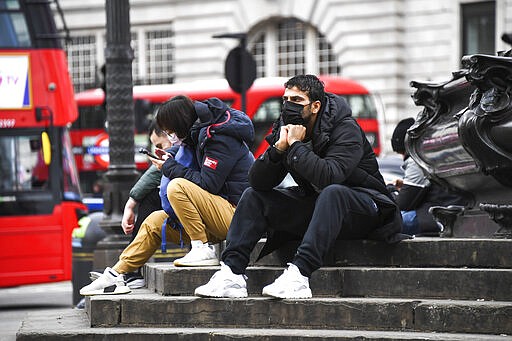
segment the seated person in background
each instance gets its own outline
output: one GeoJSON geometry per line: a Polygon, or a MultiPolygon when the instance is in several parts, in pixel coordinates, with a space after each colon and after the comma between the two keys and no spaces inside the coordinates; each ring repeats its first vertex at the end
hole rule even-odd
{"type": "Polygon", "coordinates": [[[427,176],[415,161],[408,154],[405,147],[405,140],[407,131],[414,123],[414,118],[408,118],[399,122],[393,133],[391,141],[393,151],[402,155],[403,159],[404,179],[398,179],[394,186],[391,186],[390,191],[395,193],[395,198],[401,210],[403,221],[403,228],[402,233],[413,235],[438,235],[442,228],[428,211],[431,206],[464,205],[464,199],[455,193],[451,193],[436,183],[430,182],[427,176]]]}
{"type": "MultiPolygon", "coordinates": [[[[132,235],[130,242],[134,239],[143,221],[153,212],[161,209],[161,202],[159,194],[159,186],[161,181],[162,171],[152,164],[139,179],[135,184],[130,191],[129,198],[125,205],[122,220],[122,226],[124,233],[132,235]]],[[[152,144],[157,148],[165,150],[174,153],[171,150],[172,144],[167,135],[153,121],[150,126],[149,131],[149,137],[152,144]]]]}
{"type": "MultiPolygon", "coordinates": [[[[178,243],[183,240],[192,246],[188,255],[174,261],[175,266],[193,266],[218,265],[219,261],[214,248],[209,242],[213,244],[224,240],[242,192],[248,187],[248,170],[255,160],[248,146],[252,144],[254,136],[254,129],[251,121],[245,113],[229,108],[220,99],[212,98],[203,102],[193,101],[185,96],[176,96],[161,105],[156,115],[156,122],[161,129],[171,137],[176,136],[184,144],[194,149],[199,170],[184,166],[163,150],[157,148],[156,153],[161,159],[152,159],[153,164],[162,170],[163,174],[171,180],[167,187],[167,196],[174,212],[183,226],[183,231],[166,227],[166,239],[178,243]]],[[[130,292],[129,288],[123,284],[122,275],[140,268],[153,254],[160,245],[162,225],[168,216],[163,209],[150,214],[144,221],[136,237],[121,254],[117,263],[111,268],[106,268],[103,274],[96,280],[80,290],[80,295],[119,294],[130,292]]]]}
{"type": "MultiPolygon", "coordinates": [[[[134,240],[143,221],[153,212],[162,209],[159,194],[159,187],[162,175],[161,171],[156,166],[151,165],[143,174],[133,186],[130,191],[129,196],[124,208],[121,224],[125,234],[131,234],[130,244],[134,240]]],[[[151,144],[160,149],[171,151],[172,144],[167,135],[153,121],[149,128],[149,137],[151,144]]],[[[133,272],[126,273],[124,277],[125,284],[133,289],[143,287],[145,283],[140,267],[133,272]]],[[[93,280],[97,279],[102,273],[92,272],[90,277],[93,280]]]]}
{"type": "Polygon", "coordinates": [[[103,197],[104,185],[103,180],[99,179],[93,183],[92,191],[93,193],[93,197],[97,198],[101,198],[103,197]]]}
{"type": "MultiPolygon", "coordinates": [[[[133,241],[143,221],[153,212],[162,209],[161,202],[159,195],[159,187],[162,175],[161,171],[156,166],[151,165],[143,174],[133,186],[130,191],[129,196],[124,208],[121,224],[125,234],[131,234],[130,244],[133,241]]],[[[164,132],[158,128],[154,120],[149,127],[149,138],[152,144],[158,148],[167,150],[172,153],[178,148],[172,148],[172,143],[164,132]]],[[[140,288],[146,285],[140,268],[135,271],[124,274],[124,280],[126,285],[132,289],[140,288]]],[[[89,275],[92,280],[96,280],[102,274],[93,270],[89,275]]]]}

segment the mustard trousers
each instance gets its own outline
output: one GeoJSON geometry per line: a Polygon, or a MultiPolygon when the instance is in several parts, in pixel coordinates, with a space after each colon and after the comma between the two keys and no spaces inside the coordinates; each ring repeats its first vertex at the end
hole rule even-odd
{"type": "MultiPolygon", "coordinates": [[[[200,240],[204,243],[208,242],[215,243],[225,240],[235,210],[235,206],[222,197],[212,194],[193,183],[183,178],[172,179],[167,188],[167,195],[172,207],[183,227],[182,239],[185,244],[190,244],[190,240],[200,240]]],[[[161,242],[162,225],[168,216],[163,209],[152,213],[144,220],[135,238],[124,250],[119,257],[119,261],[112,268],[119,273],[132,272],[143,266],[160,246],[161,242]]],[[[166,225],[166,240],[180,244],[180,232],[166,225]]]]}

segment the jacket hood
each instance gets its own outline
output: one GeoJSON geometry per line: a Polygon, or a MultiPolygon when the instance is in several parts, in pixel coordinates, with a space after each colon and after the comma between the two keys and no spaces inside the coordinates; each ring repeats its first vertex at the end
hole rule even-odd
{"type": "Polygon", "coordinates": [[[329,141],[329,137],[333,128],[346,118],[352,116],[351,110],[346,101],[341,97],[330,93],[326,93],[325,102],[321,109],[320,114],[317,118],[313,131],[313,146],[315,150],[319,150],[329,141]]]}
{"type": "Polygon", "coordinates": [[[245,113],[228,107],[224,102],[217,98],[211,98],[202,102],[196,101],[194,105],[198,118],[198,122],[194,125],[193,129],[201,130],[200,138],[205,140],[212,138],[216,134],[228,135],[245,142],[248,146],[252,145],[254,138],[254,128],[251,120],[245,113]]]}

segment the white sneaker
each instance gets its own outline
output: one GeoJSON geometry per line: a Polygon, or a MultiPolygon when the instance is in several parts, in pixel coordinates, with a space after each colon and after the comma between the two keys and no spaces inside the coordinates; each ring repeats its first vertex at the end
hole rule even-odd
{"type": "Polygon", "coordinates": [[[246,286],[246,282],[247,276],[234,274],[229,267],[222,262],[220,262],[222,268],[212,276],[208,283],[195,289],[194,295],[202,297],[215,297],[238,298],[243,298],[248,296],[246,286]]]}
{"type": "MultiPolygon", "coordinates": [[[[135,272],[131,273],[127,273],[123,275],[124,284],[130,288],[131,289],[136,289],[143,288],[145,285],[145,280],[139,273],[135,272]]],[[[97,279],[102,275],[102,273],[94,271],[90,271],[92,272],[89,272],[89,277],[91,281],[95,281],[97,279]]]]}
{"type": "Polygon", "coordinates": [[[90,284],[80,289],[80,295],[86,296],[101,295],[123,294],[131,292],[131,289],[125,285],[124,276],[119,274],[114,270],[108,267],[107,267],[102,275],[95,280],[90,284]]]}
{"type": "Polygon", "coordinates": [[[91,281],[94,281],[99,278],[102,274],[101,272],[100,272],[93,271],[89,272],[89,277],[91,281]]]}
{"type": "Polygon", "coordinates": [[[191,251],[181,258],[175,260],[173,263],[176,266],[215,266],[219,265],[219,260],[216,254],[214,246],[206,244],[204,244],[200,241],[192,241],[192,247],[191,251]]]}
{"type": "Polygon", "coordinates": [[[137,289],[145,287],[145,280],[139,273],[135,272],[130,272],[132,273],[127,273],[123,275],[124,282],[126,286],[127,286],[131,289],[137,289]]]}
{"type": "Polygon", "coordinates": [[[283,274],[279,277],[271,284],[264,287],[261,293],[265,296],[269,296],[286,299],[295,299],[310,298],[313,296],[309,286],[309,281],[308,277],[302,275],[299,270],[294,264],[288,263],[288,269],[285,269],[283,274]]]}

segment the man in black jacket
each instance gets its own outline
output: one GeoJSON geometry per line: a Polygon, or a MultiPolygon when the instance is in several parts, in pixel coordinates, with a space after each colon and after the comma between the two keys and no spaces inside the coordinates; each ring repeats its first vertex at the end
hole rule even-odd
{"type": "Polygon", "coordinates": [[[309,276],[321,266],[323,258],[337,238],[348,239],[374,238],[391,242],[400,240],[401,218],[400,213],[386,189],[373,151],[362,130],[351,115],[351,111],[344,99],[332,94],[326,94],[322,83],[315,75],[299,75],[286,82],[283,100],[284,105],[281,116],[267,140],[270,146],[264,154],[256,160],[249,172],[250,187],[244,193],[235,212],[227,237],[227,245],[222,255],[221,269],[204,285],[195,290],[195,295],[207,297],[247,297],[245,270],[252,250],[263,235],[267,232],[267,242],[260,256],[275,250],[286,240],[297,239],[301,241],[293,260],[281,276],[273,283],[263,288],[263,295],[281,298],[308,298],[313,296],[309,287],[309,276]],[[287,174],[291,174],[298,186],[290,188],[275,188],[287,174]]]}

